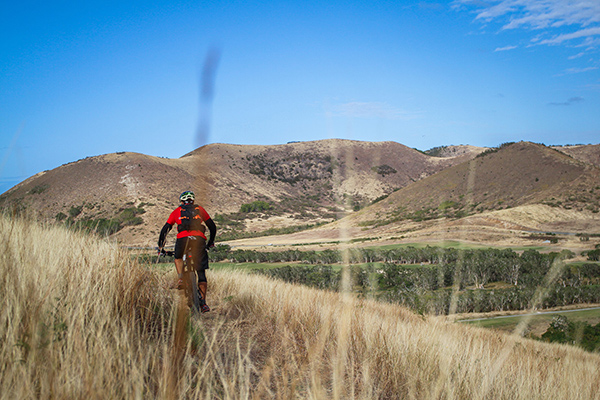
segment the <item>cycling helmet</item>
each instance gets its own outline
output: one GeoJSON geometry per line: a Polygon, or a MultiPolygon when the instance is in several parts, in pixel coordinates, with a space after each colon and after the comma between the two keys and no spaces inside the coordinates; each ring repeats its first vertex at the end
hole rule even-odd
{"type": "Polygon", "coordinates": [[[180,201],[185,203],[192,202],[195,200],[195,196],[193,192],[191,191],[185,191],[180,195],[179,199],[180,201]]]}

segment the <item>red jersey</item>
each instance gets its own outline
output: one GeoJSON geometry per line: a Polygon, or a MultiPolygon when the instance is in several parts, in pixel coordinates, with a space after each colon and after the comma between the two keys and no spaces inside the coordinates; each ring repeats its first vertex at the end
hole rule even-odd
{"type": "MultiPolygon", "coordinates": [[[[181,225],[181,207],[179,207],[173,211],[168,218],[167,223],[171,225],[176,224],[181,225]]],[[[185,230],[177,233],[177,238],[192,236],[198,236],[202,237],[206,240],[207,239],[205,235],[202,231],[196,230],[185,230]]],[[[203,222],[211,218],[203,207],[197,205],[200,213],[200,216],[203,222]]]]}

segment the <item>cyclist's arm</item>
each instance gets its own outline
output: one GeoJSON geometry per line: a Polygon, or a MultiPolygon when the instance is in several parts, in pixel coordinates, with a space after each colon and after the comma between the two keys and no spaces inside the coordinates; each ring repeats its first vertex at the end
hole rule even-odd
{"type": "Polygon", "coordinates": [[[161,230],[158,242],[158,246],[161,250],[164,246],[167,235],[170,231],[171,230],[173,225],[168,223],[166,223],[161,230]]]}
{"type": "Polygon", "coordinates": [[[209,219],[208,219],[204,221],[208,229],[209,229],[210,235],[208,242],[206,246],[209,248],[213,246],[215,241],[216,233],[217,228],[214,222],[210,217],[209,219]]]}

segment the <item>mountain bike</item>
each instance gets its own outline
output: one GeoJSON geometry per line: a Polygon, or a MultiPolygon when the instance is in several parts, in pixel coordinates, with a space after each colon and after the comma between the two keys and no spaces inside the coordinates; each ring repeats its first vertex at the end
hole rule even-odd
{"type": "MultiPolygon", "coordinates": [[[[182,289],[186,298],[188,307],[195,313],[201,313],[201,308],[204,304],[204,300],[201,295],[198,286],[196,271],[197,262],[193,254],[193,241],[188,239],[184,252],[183,259],[182,282],[182,289]]],[[[160,254],[168,256],[174,256],[174,251],[166,251],[163,249],[160,254]]]]}

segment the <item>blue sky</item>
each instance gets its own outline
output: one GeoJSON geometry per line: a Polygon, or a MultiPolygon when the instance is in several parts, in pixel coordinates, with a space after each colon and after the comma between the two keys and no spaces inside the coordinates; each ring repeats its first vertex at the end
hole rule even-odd
{"type": "Polygon", "coordinates": [[[527,140],[549,144],[598,143],[600,136],[600,2],[596,0],[538,0],[376,1],[147,1],[33,2],[27,0],[0,4],[0,175],[0,193],[35,173],[86,157],[120,151],[131,151],[166,157],[178,157],[205,143],[278,144],[290,141],[341,138],[372,141],[391,140],[423,150],[439,145],[462,144],[493,146],[509,141],[527,140]],[[202,95],[202,72],[209,58],[211,67],[212,96],[202,95]],[[211,127],[198,137],[199,126],[211,127]]]}

